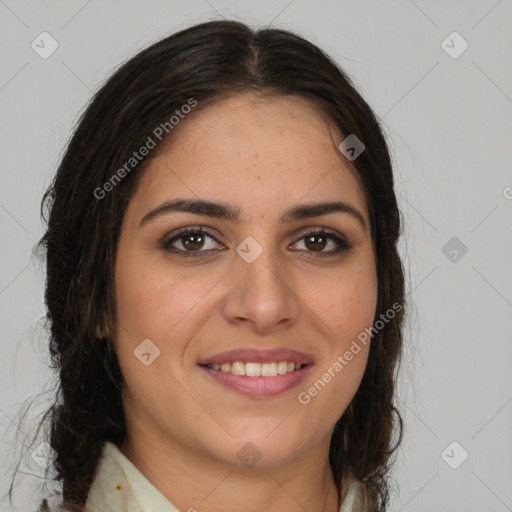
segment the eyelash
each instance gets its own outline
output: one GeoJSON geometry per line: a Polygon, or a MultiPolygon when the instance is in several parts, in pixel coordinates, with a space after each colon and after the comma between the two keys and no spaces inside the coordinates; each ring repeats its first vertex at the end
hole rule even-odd
{"type": "MultiPolygon", "coordinates": [[[[166,237],[162,244],[162,248],[169,252],[187,257],[201,257],[204,253],[208,253],[216,249],[206,250],[187,251],[171,247],[172,244],[188,234],[203,234],[213,239],[217,243],[221,245],[212,235],[200,227],[189,227],[181,229],[170,237],[166,237]]],[[[316,258],[317,257],[334,257],[353,248],[344,238],[341,238],[332,232],[322,228],[320,229],[314,229],[303,234],[298,240],[299,241],[311,236],[321,236],[332,241],[337,245],[336,249],[329,252],[318,252],[305,250],[309,253],[308,257],[316,258]]],[[[303,252],[303,250],[298,251],[303,252]]]]}

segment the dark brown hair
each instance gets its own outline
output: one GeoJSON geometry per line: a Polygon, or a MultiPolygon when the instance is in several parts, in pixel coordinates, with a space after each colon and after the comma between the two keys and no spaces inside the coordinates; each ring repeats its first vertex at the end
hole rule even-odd
{"type": "MultiPolygon", "coordinates": [[[[144,158],[99,200],[98,191],[147,139],[149,135],[193,97],[199,109],[223,96],[251,91],[275,96],[292,95],[311,100],[345,136],[353,133],[367,148],[352,164],[366,192],[378,274],[378,301],[375,319],[404,301],[404,276],[396,245],[400,232],[400,217],[393,187],[392,166],[387,144],[375,115],[344,72],[316,46],[291,32],[267,28],[256,31],[237,21],[213,21],[188,28],[151,45],[123,64],[97,92],[78,122],[52,183],[44,196],[41,209],[48,226],[38,245],[45,253],[47,275],[45,297],[52,368],[58,372],[59,384],[54,403],[42,419],[49,422],[49,443],[58,455],[53,465],[65,502],[80,508],[85,503],[105,440],[121,445],[126,433],[121,394],[125,383],[111,339],[97,339],[96,326],[115,325],[114,274],[115,254],[123,215],[149,157],[144,158]]],[[[364,482],[372,510],[385,510],[389,500],[389,471],[393,453],[402,438],[402,420],[394,405],[395,382],[402,345],[401,329],[404,311],[402,307],[372,338],[367,366],[359,390],[333,430],[329,462],[339,487],[350,475],[364,482]]]]}

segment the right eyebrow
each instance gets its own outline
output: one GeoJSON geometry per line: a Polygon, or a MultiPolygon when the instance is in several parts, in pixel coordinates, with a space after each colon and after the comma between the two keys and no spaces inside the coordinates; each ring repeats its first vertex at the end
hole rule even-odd
{"type": "Polygon", "coordinates": [[[240,210],[226,203],[217,203],[205,200],[198,200],[176,199],[171,201],[167,201],[163,203],[147,213],[141,220],[139,225],[141,226],[154,219],[163,215],[173,212],[185,212],[217,218],[239,222],[240,218],[240,210]]]}

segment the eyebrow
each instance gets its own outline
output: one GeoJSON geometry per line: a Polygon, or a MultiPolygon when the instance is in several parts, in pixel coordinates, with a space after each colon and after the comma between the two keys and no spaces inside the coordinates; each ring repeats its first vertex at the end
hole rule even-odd
{"type": "MultiPolygon", "coordinates": [[[[240,209],[232,205],[221,202],[214,202],[206,200],[174,199],[176,200],[166,201],[150,211],[141,219],[139,226],[140,227],[164,215],[175,212],[184,212],[237,222],[240,222],[240,209]]],[[[296,206],[286,211],[281,217],[280,222],[288,223],[297,220],[325,215],[339,212],[348,214],[357,220],[366,231],[367,224],[362,214],[354,207],[347,203],[339,201],[331,201],[333,202],[307,203],[296,206]]]]}

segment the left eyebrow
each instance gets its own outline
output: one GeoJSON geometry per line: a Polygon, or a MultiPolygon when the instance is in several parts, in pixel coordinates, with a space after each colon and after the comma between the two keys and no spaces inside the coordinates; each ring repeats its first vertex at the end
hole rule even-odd
{"type": "Polygon", "coordinates": [[[357,220],[366,231],[367,226],[366,222],[362,214],[354,207],[344,202],[326,202],[324,203],[310,203],[299,205],[287,211],[281,218],[281,222],[291,222],[299,219],[315,217],[332,213],[340,212],[349,214],[357,220]]]}
{"type": "MultiPolygon", "coordinates": [[[[226,203],[203,200],[175,199],[176,200],[167,201],[148,212],[141,220],[139,225],[140,227],[154,219],[173,212],[185,212],[238,222],[240,222],[240,209],[232,205],[226,203]]],[[[329,214],[339,212],[348,214],[357,220],[366,231],[367,224],[361,212],[349,204],[344,202],[334,201],[336,202],[312,203],[301,204],[286,211],[282,216],[280,221],[286,223],[301,219],[315,217],[329,214]]]]}

